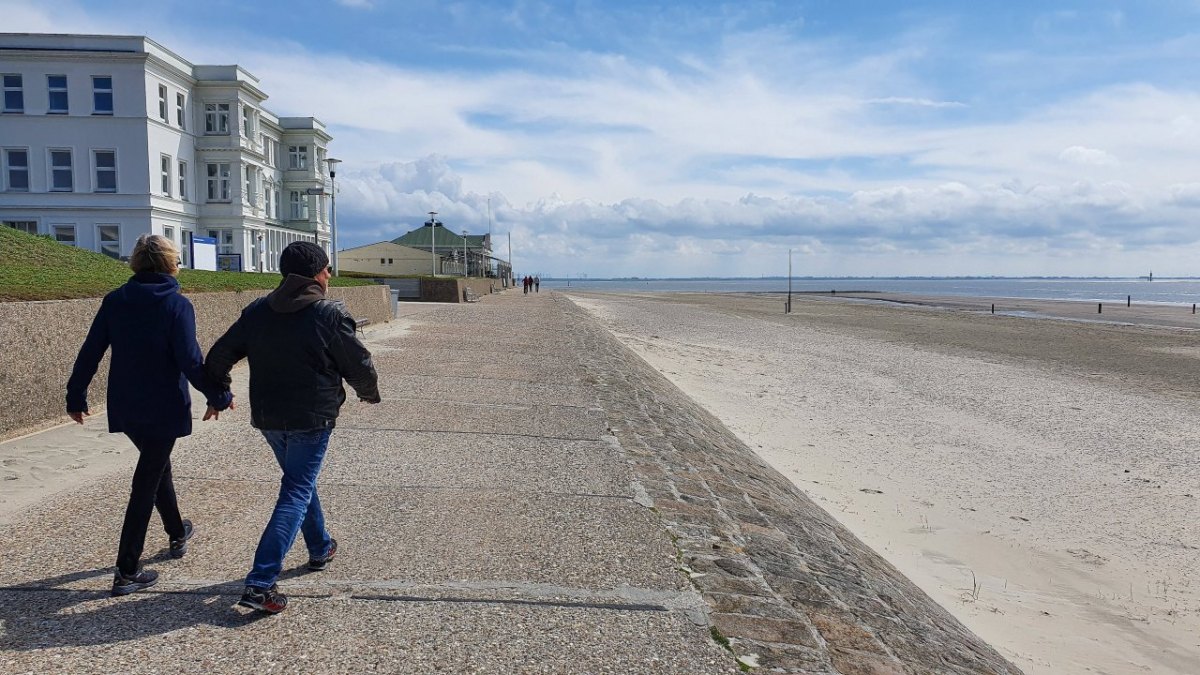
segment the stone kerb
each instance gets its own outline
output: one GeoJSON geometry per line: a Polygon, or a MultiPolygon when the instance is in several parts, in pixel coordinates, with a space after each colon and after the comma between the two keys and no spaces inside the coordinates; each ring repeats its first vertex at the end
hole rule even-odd
{"type": "MultiPolygon", "coordinates": [[[[0,303],[0,349],[4,350],[0,364],[0,398],[6,402],[0,409],[0,440],[64,420],[65,385],[75,358],[100,304],[100,298],[74,300],[0,303]]],[[[232,324],[246,304],[270,291],[187,294],[196,309],[198,341],[204,351],[232,324]]],[[[385,286],[330,288],[329,298],[345,301],[351,314],[357,318],[367,318],[376,324],[391,320],[390,300],[385,286]]],[[[89,390],[89,402],[94,413],[104,406],[108,360],[106,355],[89,390]]]]}

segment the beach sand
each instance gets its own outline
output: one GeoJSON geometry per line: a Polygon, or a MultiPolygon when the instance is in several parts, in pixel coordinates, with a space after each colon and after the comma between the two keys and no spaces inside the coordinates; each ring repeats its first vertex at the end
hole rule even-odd
{"type": "Polygon", "coordinates": [[[1042,320],[990,314],[989,302],[900,297],[901,305],[798,295],[791,315],[782,314],[782,297],[725,294],[622,295],[570,292],[570,297],[593,314],[636,352],[719,418],[764,458],[1027,673],[1200,673],[1200,427],[1195,420],[1200,391],[1200,333],[1179,326],[1199,325],[1187,307],[1136,307],[1123,316],[1107,306],[1105,319],[1160,326],[1093,323],[1095,304],[1005,301],[1023,316],[1063,315],[1073,320],[1042,320]]]}

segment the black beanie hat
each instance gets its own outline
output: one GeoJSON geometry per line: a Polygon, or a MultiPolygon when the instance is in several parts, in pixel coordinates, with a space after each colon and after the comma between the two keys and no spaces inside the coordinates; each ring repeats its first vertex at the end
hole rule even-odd
{"type": "Polygon", "coordinates": [[[281,254],[279,261],[279,271],[285,277],[290,274],[294,274],[305,277],[314,278],[329,265],[329,258],[322,248],[313,243],[305,241],[297,241],[288,245],[281,254]]]}

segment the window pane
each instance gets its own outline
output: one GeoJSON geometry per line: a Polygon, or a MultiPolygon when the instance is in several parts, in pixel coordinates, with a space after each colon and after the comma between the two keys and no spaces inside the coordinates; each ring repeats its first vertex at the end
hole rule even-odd
{"type": "Polygon", "coordinates": [[[72,226],[54,226],[53,229],[56,241],[66,244],[74,245],[76,242],[75,228],[72,226]]]}
{"type": "Polygon", "coordinates": [[[17,191],[28,191],[29,187],[29,182],[28,171],[24,169],[11,169],[10,167],[8,185],[9,189],[17,191]]]}
{"type": "Polygon", "coordinates": [[[49,97],[49,110],[53,112],[64,112],[68,110],[68,99],[67,92],[63,91],[51,91],[49,97]]]}
{"type": "Polygon", "coordinates": [[[9,111],[23,111],[23,91],[19,90],[8,90],[4,92],[4,110],[9,111]]]}
{"type": "Polygon", "coordinates": [[[48,78],[48,83],[49,87],[54,88],[65,89],[67,86],[67,79],[65,75],[50,75],[48,78]]]}
{"type": "Polygon", "coordinates": [[[112,81],[111,77],[94,77],[93,80],[95,88],[99,89],[103,89],[112,90],[112,81]]]}
{"type": "Polygon", "coordinates": [[[3,76],[3,86],[6,87],[20,88],[22,85],[22,76],[14,74],[7,74],[3,76]]]}
{"type": "Polygon", "coordinates": [[[7,152],[8,165],[14,168],[18,167],[25,168],[28,166],[28,159],[27,152],[23,150],[11,150],[7,152]]]}
{"type": "Polygon", "coordinates": [[[94,92],[94,108],[96,112],[101,113],[105,112],[110,113],[113,111],[113,94],[110,92],[94,92]]]}
{"type": "Polygon", "coordinates": [[[97,171],[97,190],[102,191],[116,191],[116,175],[114,171],[97,171]]]}
{"type": "Polygon", "coordinates": [[[95,156],[96,158],[96,166],[99,168],[115,168],[115,153],[111,152],[96,152],[95,156]]]}

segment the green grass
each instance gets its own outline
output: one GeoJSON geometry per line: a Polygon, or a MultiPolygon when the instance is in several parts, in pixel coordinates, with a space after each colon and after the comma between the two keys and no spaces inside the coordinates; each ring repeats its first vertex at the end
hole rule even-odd
{"type": "MultiPolygon", "coordinates": [[[[101,297],[126,282],[133,275],[127,264],[97,253],[58,243],[49,237],[28,235],[11,228],[0,226],[0,302],[101,297]]],[[[269,274],[201,271],[184,269],[178,275],[184,293],[240,291],[275,288],[280,280],[279,274],[269,274]]],[[[369,281],[339,277],[331,280],[331,286],[349,286],[370,285],[369,281]]]]}

